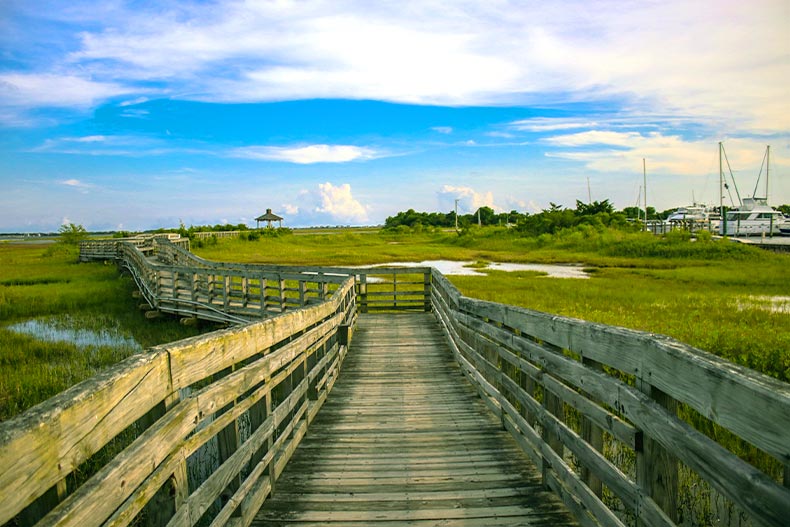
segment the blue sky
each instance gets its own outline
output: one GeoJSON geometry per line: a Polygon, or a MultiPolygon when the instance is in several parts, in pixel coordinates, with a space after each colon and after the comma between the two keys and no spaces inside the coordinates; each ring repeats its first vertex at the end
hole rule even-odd
{"type": "Polygon", "coordinates": [[[552,202],[573,208],[577,199],[610,200],[619,208],[634,205],[641,191],[643,157],[647,167],[648,204],[662,210],[696,201],[718,203],[718,142],[722,140],[742,195],[752,195],[766,145],[771,145],[770,203],[790,203],[790,4],[784,0],[729,1],[593,1],[513,2],[504,0],[388,2],[346,1],[31,1],[4,0],[0,5],[0,232],[51,231],[70,221],[92,230],[139,230],[184,224],[248,223],[268,207],[286,218],[287,226],[376,224],[403,209],[450,211],[458,198],[461,213],[486,205],[498,210],[540,211],[552,202]]]}

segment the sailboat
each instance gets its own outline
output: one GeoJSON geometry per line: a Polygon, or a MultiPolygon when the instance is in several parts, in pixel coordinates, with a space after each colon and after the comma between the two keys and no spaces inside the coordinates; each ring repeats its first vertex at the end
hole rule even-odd
{"type": "MultiPolygon", "coordinates": [[[[720,234],[728,236],[742,236],[783,234],[786,230],[790,234],[790,219],[786,218],[780,211],[775,210],[768,205],[768,183],[770,156],[770,146],[766,146],[766,155],[763,160],[766,171],[765,195],[757,197],[757,189],[762,171],[762,166],[752,197],[745,197],[740,200],[740,206],[728,211],[724,215],[723,196],[720,200],[722,215],[722,220],[719,227],[720,234]]],[[[726,186],[723,182],[722,158],[723,146],[719,143],[720,152],[719,159],[721,188],[726,186]]]]}

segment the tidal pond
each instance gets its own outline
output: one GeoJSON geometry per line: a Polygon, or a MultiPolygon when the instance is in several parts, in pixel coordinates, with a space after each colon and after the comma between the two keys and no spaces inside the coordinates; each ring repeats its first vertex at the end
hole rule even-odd
{"type": "Polygon", "coordinates": [[[547,277],[558,278],[587,279],[589,275],[582,266],[570,264],[533,264],[511,263],[459,261],[441,260],[428,260],[420,262],[397,262],[389,264],[384,264],[380,266],[395,267],[434,267],[445,275],[480,276],[485,276],[484,270],[489,270],[509,272],[526,271],[533,271],[545,273],[547,277]]]}
{"type": "Polygon", "coordinates": [[[131,348],[136,351],[142,351],[142,346],[131,336],[124,333],[116,323],[109,319],[86,318],[75,316],[53,316],[32,319],[8,326],[9,331],[32,336],[40,340],[48,342],[66,342],[74,344],[79,347],[103,346],[131,348]]]}

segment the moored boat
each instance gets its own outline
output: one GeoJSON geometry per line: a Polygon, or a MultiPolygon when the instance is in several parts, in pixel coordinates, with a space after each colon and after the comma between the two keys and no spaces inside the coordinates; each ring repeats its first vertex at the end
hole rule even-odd
{"type": "Polygon", "coordinates": [[[730,236],[744,236],[782,234],[790,234],[790,221],[780,212],[770,207],[765,198],[743,198],[741,207],[726,212],[725,220],[720,223],[720,234],[730,236]]]}

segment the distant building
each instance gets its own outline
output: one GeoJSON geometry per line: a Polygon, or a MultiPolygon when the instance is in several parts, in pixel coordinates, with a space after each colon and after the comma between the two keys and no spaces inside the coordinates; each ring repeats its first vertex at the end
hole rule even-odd
{"type": "Polygon", "coordinates": [[[266,208],[266,213],[256,218],[256,229],[260,229],[260,222],[267,222],[266,228],[272,228],[272,222],[276,221],[279,223],[279,227],[282,227],[282,222],[283,218],[273,213],[271,208],[266,208]]]}

